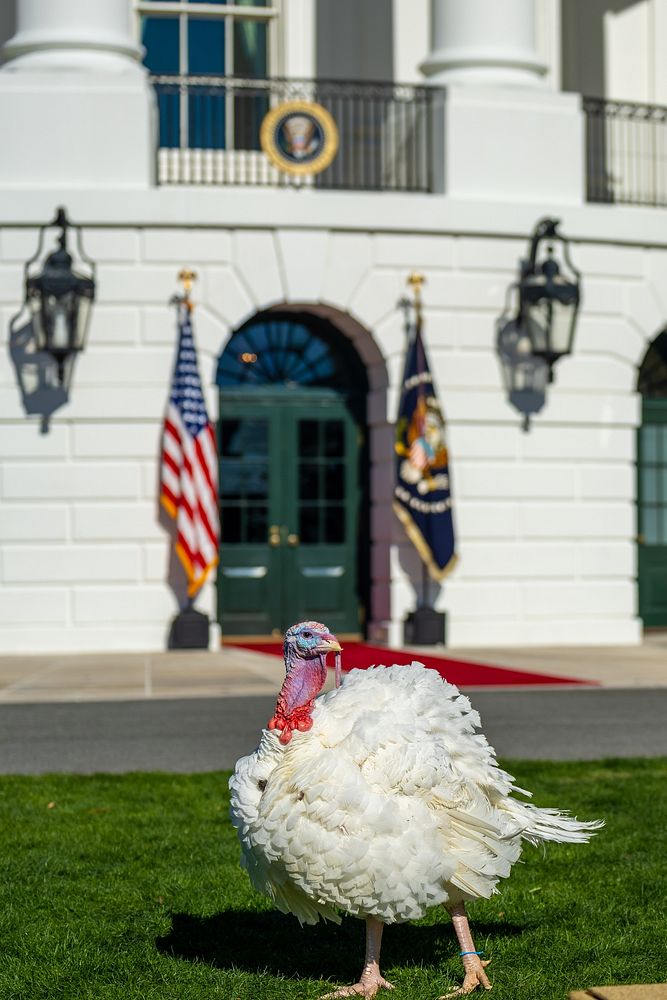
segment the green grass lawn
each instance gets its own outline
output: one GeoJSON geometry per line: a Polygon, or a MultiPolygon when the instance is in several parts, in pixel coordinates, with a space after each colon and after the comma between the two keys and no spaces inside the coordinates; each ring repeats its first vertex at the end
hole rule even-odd
{"type": "MultiPolygon", "coordinates": [[[[0,931],[0,999],[117,998],[124,1000],[253,1000],[314,998],[338,985],[356,981],[363,960],[364,928],[360,920],[346,919],[341,927],[300,928],[295,918],[278,914],[252,890],[239,865],[236,837],[228,818],[227,773],[172,775],[152,773],[127,775],[0,777],[0,835],[2,839],[0,931]]],[[[496,1000],[564,1000],[569,990],[607,983],[667,982],[667,941],[665,848],[667,759],[586,763],[505,762],[520,784],[535,790],[535,803],[569,809],[583,819],[604,818],[608,826],[588,845],[550,845],[546,852],[530,848],[496,897],[470,906],[475,944],[494,960],[489,968],[496,1000]]],[[[432,1000],[461,982],[457,944],[447,914],[437,909],[423,922],[386,928],[382,971],[396,985],[395,1000],[432,1000]]]]}

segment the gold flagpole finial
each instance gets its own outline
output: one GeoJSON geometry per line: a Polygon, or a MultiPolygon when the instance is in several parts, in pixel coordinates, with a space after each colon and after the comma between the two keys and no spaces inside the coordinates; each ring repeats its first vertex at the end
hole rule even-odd
{"type": "Polygon", "coordinates": [[[193,269],[183,268],[178,272],[178,280],[183,284],[183,300],[191,310],[192,304],[190,300],[190,294],[193,283],[197,278],[197,274],[193,269]]]}
{"type": "Polygon", "coordinates": [[[425,275],[419,272],[413,271],[408,275],[407,282],[410,286],[412,286],[416,296],[421,295],[421,287],[426,281],[425,275]]]}
{"type": "Polygon", "coordinates": [[[418,318],[421,318],[422,297],[421,296],[423,283],[425,285],[426,279],[422,273],[413,271],[408,275],[407,282],[412,289],[414,294],[414,300],[415,310],[418,318]]]}

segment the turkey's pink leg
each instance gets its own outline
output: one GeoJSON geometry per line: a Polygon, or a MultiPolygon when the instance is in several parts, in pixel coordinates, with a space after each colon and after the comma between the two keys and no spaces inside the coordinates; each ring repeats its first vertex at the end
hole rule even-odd
{"type": "Polygon", "coordinates": [[[470,953],[461,955],[465,971],[464,984],[457,990],[442,997],[438,1000],[446,1000],[468,994],[480,986],[487,990],[492,988],[484,970],[491,960],[482,961],[479,955],[475,954],[475,947],[470,930],[464,902],[462,902],[447,908],[452,920],[460,947],[462,953],[470,953]]]}
{"type": "Polygon", "coordinates": [[[324,996],[320,1000],[332,1000],[359,995],[368,1000],[374,997],[380,987],[391,990],[395,988],[380,975],[379,964],[382,934],[384,926],[382,922],[373,917],[366,917],[366,953],[364,967],[359,982],[353,985],[341,988],[324,996]]]}

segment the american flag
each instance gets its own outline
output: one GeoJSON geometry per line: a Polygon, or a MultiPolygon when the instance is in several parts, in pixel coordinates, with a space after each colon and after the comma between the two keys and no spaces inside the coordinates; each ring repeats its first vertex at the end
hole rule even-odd
{"type": "Polygon", "coordinates": [[[202,390],[192,329],[189,304],[180,305],[178,350],[168,410],[164,420],[160,492],[161,504],[177,524],[176,551],[188,577],[188,596],[195,595],[218,560],[219,528],[217,478],[217,455],[215,431],[208,417],[202,390]]]}

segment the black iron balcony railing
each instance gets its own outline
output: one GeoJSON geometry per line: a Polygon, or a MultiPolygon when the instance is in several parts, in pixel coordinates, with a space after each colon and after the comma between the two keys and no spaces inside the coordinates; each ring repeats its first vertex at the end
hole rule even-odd
{"type": "Polygon", "coordinates": [[[188,76],[151,76],[157,96],[159,115],[158,183],[163,184],[240,185],[287,186],[296,184],[325,189],[419,192],[431,191],[431,88],[379,83],[188,76]],[[316,101],[332,114],[339,132],[339,149],[331,165],[316,177],[295,179],[279,171],[261,151],[259,140],[260,126],[267,111],[280,103],[295,100],[316,101]]]}
{"type": "Polygon", "coordinates": [[[584,98],[583,104],[586,121],[587,198],[590,202],[598,202],[667,207],[667,107],[590,98],[584,98]]]}

